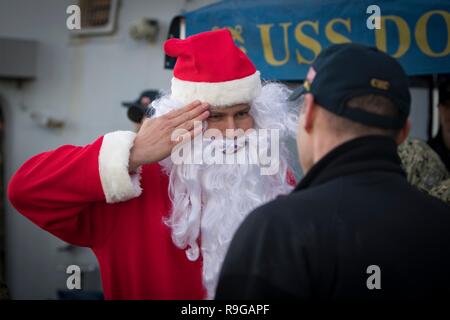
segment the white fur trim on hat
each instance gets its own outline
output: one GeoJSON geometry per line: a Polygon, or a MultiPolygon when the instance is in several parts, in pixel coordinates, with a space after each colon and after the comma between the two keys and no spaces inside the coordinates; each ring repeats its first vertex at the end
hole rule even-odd
{"type": "Polygon", "coordinates": [[[171,90],[171,97],[185,104],[190,103],[195,100],[199,100],[207,103],[214,107],[221,107],[230,106],[242,103],[249,103],[260,94],[261,88],[261,82],[259,70],[257,71],[253,74],[243,78],[229,81],[213,83],[214,82],[196,82],[181,80],[174,77],[172,79],[171,90]]]}
{"type": "Polygon", "coordinates": [[[116,131],[111,133],[106,134],[103,138],[102,144],[99,155],[99,170],[101,182],[107,203],[112,203],[129,200],[140,195],[142,191],[139,180],[141,167],[136,174],[129,174],[128,170],[130,150],[132,148],[136,134],[130,131],[116,131]]]}

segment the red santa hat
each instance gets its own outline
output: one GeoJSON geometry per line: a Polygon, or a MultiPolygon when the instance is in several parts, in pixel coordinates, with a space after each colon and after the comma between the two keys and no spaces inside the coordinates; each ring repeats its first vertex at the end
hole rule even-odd
{"type": "Polygon", "coordinates": [[[197,100],[208,103],[215,107],[224,107],[242,103],[249,103],[260,93],[261,87],[260,74],[247,56],[235,45],[229,30],[221,29],[191,36],[183,40],[173,38],[166,41],[164,47],[166,54],[177,59],[174,70],[171,87],[171,96],[184,104],[197,100]]]}

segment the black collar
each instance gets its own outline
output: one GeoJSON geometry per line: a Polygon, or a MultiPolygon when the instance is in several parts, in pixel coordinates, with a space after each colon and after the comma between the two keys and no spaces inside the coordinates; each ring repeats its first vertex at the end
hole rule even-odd
{"type": "Polygon", "coordinates": [[[300,181],[293,192],[324,183],[337,177],[348,175],[361,172],[380,171],[385,171],[392,172],[406,176],[401,166],[401,161],[397,152],[397,146],[394,140],[390,138],[382,136],[364,136],[346,142],[340,145],[328,153],[314,165],[304,177],[300,181]]]}

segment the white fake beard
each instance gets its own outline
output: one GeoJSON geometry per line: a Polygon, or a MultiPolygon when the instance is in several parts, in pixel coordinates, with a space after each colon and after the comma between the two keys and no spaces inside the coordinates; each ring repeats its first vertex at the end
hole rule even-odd
{"type": "MultiPolygon", "coordinates": [[[[203,284],[207,291],[207,298],[212,299],[215,293],[219,272],[229,245],[236,230],[248,214],[257,207],[273,199],[278,195],[288,193],[292,188],[287,182],[287,163],[280,155],[280,169],[276,175],[261,175],[260,166],[256,164],[186,164],[174,165],[169,157],[160,163],[169,175],[169,192],[172,202],[172,213],[165,222],[172,228],[172,240],[177,247],[184,249],[189,260],[194,261],[199,258],[200,254],[197,240],[201,235],[201,254],[203,258],[203,284]]],[[[249,149],[253,147],[247,144],[238,146],[237,153],[242,152],[249,154],[249,149]]],[[[210,148],[210,144],[203,144],[203,150],[210,148]]],[[[229,153],[229,143],[224,151],[229,153]]]]}

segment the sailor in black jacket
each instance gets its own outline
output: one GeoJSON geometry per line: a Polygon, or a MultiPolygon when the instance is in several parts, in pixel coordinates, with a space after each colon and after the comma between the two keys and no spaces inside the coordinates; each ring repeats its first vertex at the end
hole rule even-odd
{"type": "Polygon", "coordinates": [[[255,210],[239,228],[231,244],[222,269],[216,295],[217,299],[293,298],[306,300],[389,299],[450,298],[450,206],[425,194],[408,184],[397,154],[397,145],[408,136],[410,100],[407,78],[399,64],[391,57],[374,49],[354,44],[331,46],[321,53],[309,71],[303,88],[294,91],[291,99],[297,99],[302,93],[306,96],[299,123],[298,144],[301,164],[306,174],[293,192],[255,210]]]}

